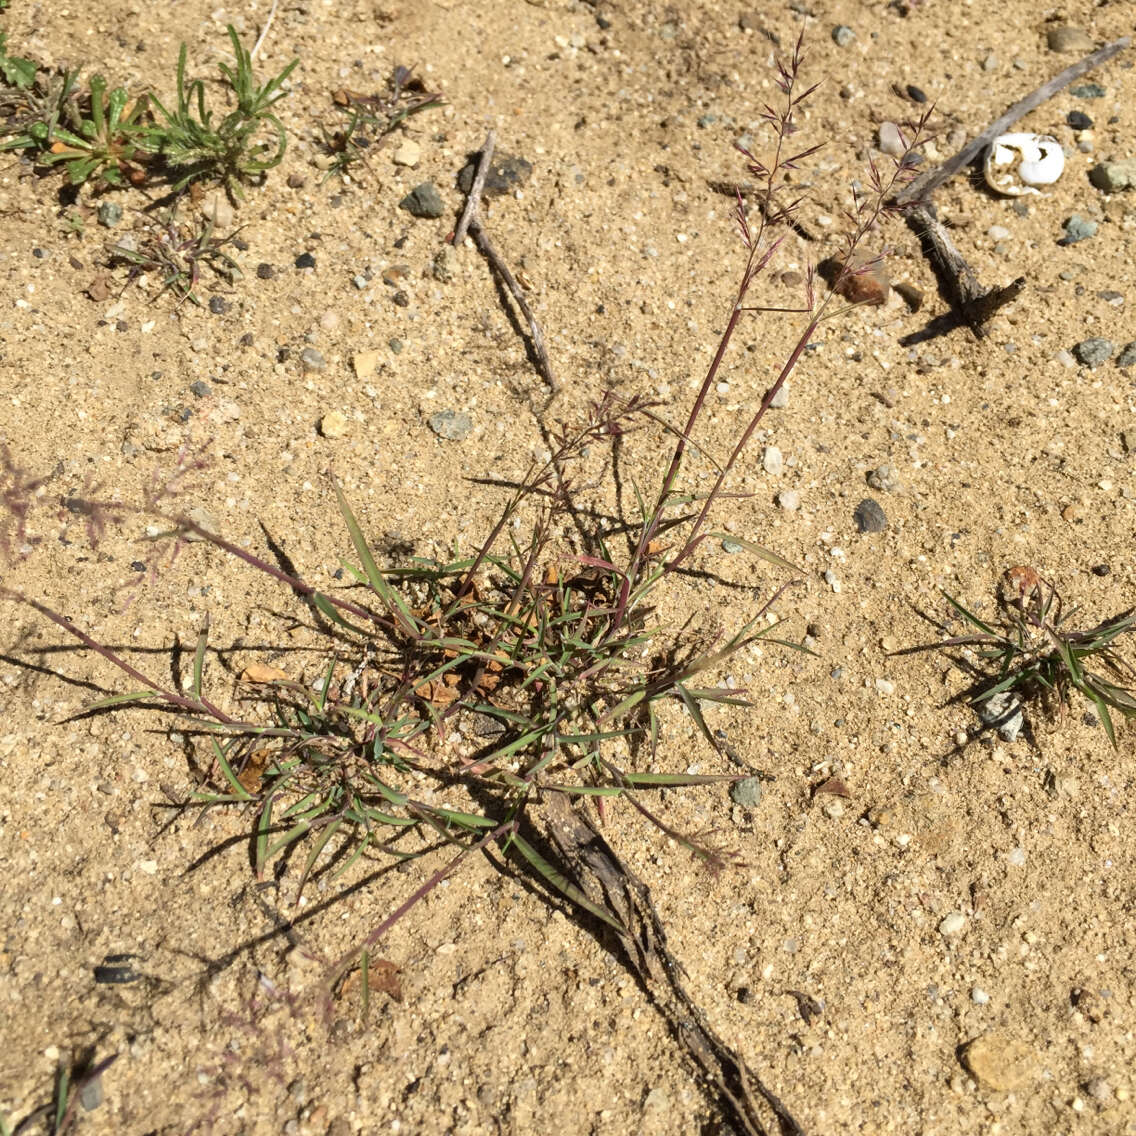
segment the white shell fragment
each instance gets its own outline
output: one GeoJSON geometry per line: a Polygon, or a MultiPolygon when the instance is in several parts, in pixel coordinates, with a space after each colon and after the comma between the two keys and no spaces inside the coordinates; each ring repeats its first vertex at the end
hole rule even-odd
{"type": "Polygon", "coordinates": [[[985,180],[993,190],[1003,195],[1014,196],[1039,193],[1037,186],[1052,185],[1061,175],[1064,168],[1064,154],[1060,143],[1051,136],[1023,133],[1008,133],[995,138],[988,148],[984,165],[985,180]]]}

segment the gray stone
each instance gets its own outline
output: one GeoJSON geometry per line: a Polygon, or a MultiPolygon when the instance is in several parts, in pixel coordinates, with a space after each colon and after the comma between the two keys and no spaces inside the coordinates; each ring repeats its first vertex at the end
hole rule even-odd
{"type": "Polygon", "coordinates": [[[881,152],[896,158],[901,157],[906,151],[907,147],[899,128],[895,123],[886,120],[878,127],[878,146],[881,152]]]}
{"type": "MultiPolygon", "coordinates": [[[[483,196],[490,197],[499,196],[509,193],[525,184],[531,175],[533,167],[531,163],[520,157],[504,154],[498,151],[494,155],[487,173],[483,190],[483,196]]],[[[458,174],[457,183],[462,193],[466,194],[470,192],[480,158],[479,154],[477,158],[466,164],[458,174]]]]}
{"type": "Polygon", "coordinates": [[[799,507],[800,503],[800,495],[798,491],[793,489],[784,489],[777,494],[776,503],[783,509],[790,512],[796,511],[799,507]]]}
{"type": "Polygon", "coordinates": [[[1125,368],[1136,365],[1136,339],[1126,344],[1121,350],[1117,358],[1116,363],[1118,367],[1125,368]]]}
{"type": "Polygon", "coordinates": [[[1091,337],[1076,344],[1073,348],[1073,352],[1077,360],[1084,365],[1094,368],[1109,359],[1115,351],[1115,346],[1110,340],[1100,337],[1091,337]]]}
{"type": "Polygon", "coordinates": [[[888,522],[884,511],[878,502],[871,498],[865,498],[857,506],[854,512],[853,517],[858,530],[861,534],[883,532],[888,528],[888,522]]]}
{"type": "Polygon", "coordinates": [[[108,228],[113,228],[121,221],[123,213],[122,206],[112,201],[104,201],[98,206],[97,213],[98,224],[108,228]]]}
{"type": "Polygon", "coordinates": [[[399,206],[419,218],[431,219],[440,218],[444,213],[445,207],[439,192],[435,185],[431,182],[423,182],[418,185],[405,197],[400,201],[399,206]]]}
{"type": "Polygon", "coordinates": [[[856,37],[855,32],[849,27],[845,25],[838,25],[832,29],[831,34],[833,41],[838,47],[845,48],[851,45],[856,37]]]}
{"type": "Polygon", "coordinates": [[[1070,94],[1074,97],[1088,99],[1104,98],[1107,90],[1100,84],[1094,82],[1070,88],[1070,94]]]}
{"type": "Polygon", "coordinates": [[[1094,187],[1108,193],[1114,193],[1136,186],[1136,160],[1114,162],[1102,162],[1093,167],[1089,173],[1089,180],[1094,187]]]}
{"type": "Polygon", "coordinates": [[[1065,236],[1062,242],[1067,245],[1080,242],[1095,236],[1099,228],[1098,222],[1083,218],[1078,214],[1072,214],[1064,224],[1065,236]]]}
{"type": "Polygon", "coordinates": [[[324,370],[326,366],[326,360],[322,353],[313,347],[306,347],[301,351],[300,356],[301,365],[305,371],[312,372],[319,372],[324,370]]]}
{"type": "Polygon", "coordinates": [[[778,476],[783,472],[784,464],[782,452],[777,446],[768,446],[764,448],[763,457],[763,468],[766,473],[774,476],[778,476]]]}
{"type": "Polygon", "coordinates": [[[1024,718],[1021,708],[1021,699],[1010,691],[1003,691],[978,703],[976,707],[979,716],[983,723],[996,728],[1000,737],[1007,743],[1015,742],[1024,727],[1024,718]]]}
{"type": "Polygon", "coordinates": [[[431,415],[428,419],[429,428],[440,438],[451,441],[462,441],[471,433],[473,426],[472,420],[469,414],[463,411],[455,411],[450,408],[431,415]]]}
{"type": "Polygon", "coordinates": [[[769,404],[771,409],[783,409],[788,406],[789,396],[789,383],[783,383],[769,404]]]}
{"type": "Polygon", "coordinates": [[[737,804],[747,808],[756,808],[760,803],[763,791],[761,779],[757,777],[748,777],[735,782],[730,789],[730,797],[737,804]]]}

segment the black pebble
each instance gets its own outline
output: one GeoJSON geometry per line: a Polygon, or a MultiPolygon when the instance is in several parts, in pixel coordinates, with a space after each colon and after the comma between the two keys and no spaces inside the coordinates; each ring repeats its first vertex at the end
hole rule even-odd
{"type": "Polygon", "coordinates": [[[307,268],[315,268],[316,262],[312,253],[308,252],[304,252],[295,259],[295,267],[300,269],[307,268]]]}
{"type": "Polygon", "coordinates": [[[1089,129],[1093,127],[1093,120],[1084,112],[1077,110],[1073,110],[1068,113],[1066,119],[1067,124],[1074,129],[1081,130],[1089,129]]]}
{"type": "Polygon", "coordinates": [[[906,88],[907,95],[915,102],[921,104],[927,102],[927,96],[922,89],[912,84],[908,84],[906,88]]]}
{"type": "Polygon", "coordinates": [[[879,503],[870,498],[865,498],[856,507],[853,517],[859,533],[868,533],[881,532],[886,530],[888,523],[886,515],[879,503]]]}
{"type": "Polygon", "coordinates": [[[1111,571],[1110,565],[1106,563],[1102,563],[1093,566],[1091,570],[1093,574],[1099,577],[1104,577],[1109,575],[1111,571]]]}
{"type": "Polygon", "coordinates": [[[230,305],[221,296],[212,296],[209,301],[209,311],[213,314],[225,314],[229,309],[230,305]]]}
{"type": "Polygon", "coordinates": [[[266,280],[272,279],[275,275],[275,269],[271,264],[265,263],[261,263],[257,265],[256,274],[259,279],[266,280]]]}

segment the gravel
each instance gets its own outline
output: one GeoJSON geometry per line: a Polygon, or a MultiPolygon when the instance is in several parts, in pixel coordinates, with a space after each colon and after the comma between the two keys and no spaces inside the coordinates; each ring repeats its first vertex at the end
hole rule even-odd
{"type": "Polygon", "coordinates": [[[888,526],[886,514],[878,502],[871,498],[865,498],[857,506],[852,517],[860,534],[884,532],[888,526]]]}
{"type": "Polygon", "coordinates": [[[405,197],[399,203],[399,207],[405,210],[415,217],[425,219],[434,219],[439,218],[444,214],[445,208],[440,194],[436,186],[431,182],[423,182],[418,185],[405,197]]]}
{"type": "Polygon", "coordinates": [[[447,409],[431,415],[428,419],[428,424],[430,428],[438,437],[448,441],[461,441],[468,437],[473,428],[472,419],[467,412],[447,409]]]}
{"type": "Polygon", "coordinates": [[[1069,245],[1092,238],[1097,233],[1099,226],[1097,222],[1083,218],[1078,214],[1072,214],[1064,223],[1065,236],[1060,243],[1069,245]]]}
{"type": "Polygon", "coordinates": [[[301,365],[305,371],[312,372],[319,372],[324,370],[326,366],[326,360],[322,353],[313,347],[306,347],[301,351],[300,356],[301,365]]]}
{"type": "Polygon", "coordinates": [[[1073,353],[1077,360],[1084,365],[1095,368],[1109,359],[1115,351],[1115,347],[1111,340],[1101,337],[1091,337],[1076,344],[1073,348],[1073,353]]]}
{"type": "Polygon", "coordinates": [[[837,25],[832,29],[831,36],[833,41],[838,47],[847,48],[854,42],[856,35],[853,29],[845,25],[837,25]]]}

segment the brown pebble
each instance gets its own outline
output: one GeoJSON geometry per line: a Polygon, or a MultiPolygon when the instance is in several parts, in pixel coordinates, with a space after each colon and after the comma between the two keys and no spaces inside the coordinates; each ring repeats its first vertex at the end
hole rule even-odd
{"type": "Polygon", "coordinates": [[[1074,502],[1065,507],[1062,511],[1061,516],[1066,522],[1073,523],[1078,523],[1083,519],[1085,512],[1085,507],[1078,502],[1074,502]]]}
{"type": "Polygon", "coordinates": [[[921,290],[906,282],[902,282],[893,285],[895,290],[905,302],[910,312],[915,313],[919,311],[923,303],[924,295],[921,290]]]}
{"type": "Polygon", "coordinates": [[[880,259],[866,252],[857,251],[853,254],[848,273],[838,275],[834,286],[837,293],[853,304],[882,305],[887,301],[890,291],[890,281],[880,259]]]}
{"type": "Polygon", "coordinates": [[[971,1041],[963,1048],[962,1059],[968,1070],[984,1087],[998,1091],[1011,1091],[1024,1088],[1036,1074],[1037,1064],[1035,1055],[1029,1046],[1001,1031],[992,1031],[971,1041]]]}

